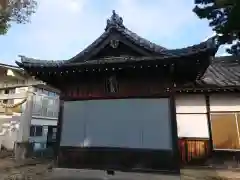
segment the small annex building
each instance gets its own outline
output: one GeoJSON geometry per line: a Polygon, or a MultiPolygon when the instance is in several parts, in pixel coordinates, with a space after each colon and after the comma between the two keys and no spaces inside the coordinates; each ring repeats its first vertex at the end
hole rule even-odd
{"type": "Polygon", "coordinates": [[[58,142],[57,163],[58,167],[69,168],[114,169],[114,170],[141,171],[149,170],[156,171],[179,171],[179,157],[182,163],[203,163],[216,152],[232,152],[240,147],[240,139],[238,125],[240,121],[240,98],[239,94],[240,76],[240,69],[238,57],[224,57],[214,58],[218,48],[214,37],[195,45],[179,49],[168,49],[153,43],[141,37],[124,26],[122,18],[114,12],[108,21],[104,33],[85,49],[69,60],[47,61],[30,58],[22,56],[21,62],[15,62],[33,76],[61,90],[61,96],[60,119],[58,129],[58,142]]]}

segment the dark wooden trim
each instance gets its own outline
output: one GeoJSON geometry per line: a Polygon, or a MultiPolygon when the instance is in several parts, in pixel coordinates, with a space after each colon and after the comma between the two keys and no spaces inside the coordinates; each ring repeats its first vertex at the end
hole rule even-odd
{"type": "Polygon", "coordinates": [[[240,113],[240,111],[210,111],[210,114],[227,114],[240,113]]]}
{"type": "Polygon", "coordinates": [[[89,96],[83,97],[71,97],[67,96],[63,97],[64,101],[75,101],[92,100],[97,100],[114,99],[136,99],[140,98],[143,99],[152,98],[150,99],[159,98],[169,98],[170,96],[170,92],[165,93],[157,94],[153,95],[155,94],[137,95],[127,95],[115,93],[109,93],[105,95],[104,94],[98,97],[89,96]]]}
{"type": "Polygon", "coordinates": [[[240,154],[240,149],[235,148],[237,149],[226,149],[222,148],[222,149],[215,148],[214,147],[213,152],[223,152],[221,151],[228,152],[239,152],[240,154]]]}
{"type": "Polygon", "coordinates": [[[78,147],[60,146],[60,160],[58,166],[60,168],[88,169],[105,170],[113,170],[127,172],[134,172],[155,173],[159,173],[180,174],[179,168],[178,170],[175,165],[179,163],[174,160],[176,160],[172,150],[159,150],[143,149],[121,148],[117,148],[91,147],[87,148],[82,147],[78,147]]]}
{"type": "MultiPolygon", "coordinates": [[[[218,150],[213,150],[212,158],[211,159],[211,163],[215,165],[216,167],[216,165],[220,165],[220,167],[225,166],[229,166],[228,164],[230,164],[234,166],[235,165],[239,164],[240,160],[240,151],[236,151],[232,150],[234,151],[218,150]],[[228,163],[227,165],[223,165],[225,164],[223,163],[227,161],[228,163]]],[[[228,168],[230,167],[226,167],[228,168]]]]}
{"type": "Polygon", "coordinates": [[[198,141],[199,139],[199,141],[204,140],[209,140],[209,138],[195,137],[178,137],[179,140],[190,140],[188,141],[194,140],[198,141]]]}
{"type": "Polygon", "coordinates": [[[61,94],[60,96],[59,111],[58,119],[57,128],[56,146],[55,149],[55,165],[58,166],[59,157],[60,149],[61,138],[62,130],[63,117],[64,105],[61,94]]]}
{"type": "Polygon", "coordinates": [[[216,93],[227,94],[238,93],[240,89],[238,86],[227,86],[227,87],[225,86],[219,87],[207,85],[203,85],[203,86],[194,87],[190,87],[178,86],[176,87],[176,91],[182,93],[200,93],[198,94],[205,93],[216,93]]]}
{"type": "Polygon", "coordinates": [[[207,114],[207,112],[205,113],[177,113],[175,114],[179,114],[182,115],[180,114],[185,115],[196,115],[200,114],[205,115],[207,114]]]}
{"type": "Polygon", "coordinates": [[[178,144],[178,134],[177,123],[176,112],[175,95],[174,93],[171,93],[170,100],[170,105],[169,109],[170,111],[171,127],[172,135],[172,145],[173,153],[172,151],[174,158],[174,160],[176,167],[175,167],[177,171],[179,171],[180,174],[180,152],[178,144]]]}
{"type": "MultiPolygon", "coordinates": [[[[213,148],[213,142],[212,133],[211,122],[210,107],[210,97],[209,95],[205,95],[206,104],[207,112],[207,121],[208,125],[209,137],[209,147],[211,152],[212,152],[213,148]]],[[[211,155],[211,153],[209,154],[211,155]]]]}

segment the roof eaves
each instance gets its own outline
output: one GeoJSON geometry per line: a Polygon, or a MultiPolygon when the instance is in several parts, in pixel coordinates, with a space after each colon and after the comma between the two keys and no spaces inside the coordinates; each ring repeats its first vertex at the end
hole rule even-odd
{"type": "Polygon", "coordinates": [[[21,69],[21,68],[17,66],[11,65],[0,63],[0,67],[6,68],[19,71],[23,71],[23,69],[21,69]]]}
{"type": "Polygon", "coordinates": [[[195,45],[189,46],[184,48],[174,49],[167,50],[171,53],[175,55],[182,56],[180,55],[189,54],[189,55],[192,54],[199,53],[210,50],[211,50],[214,56],[218,49],[218,45],[215,42],[214,37],[211,38],[208,39],[208,40],[195,45]]]}
{"type": "Polygon", "coordinates": [[[224,56],[220,57],[217,57],[215,58],[207,69],[203,76],[202,75],[201,81],[203,84],[219,86],[240,86],[240,65],[239,56],[224,56]]]}
{"type": "Polygon", "coordinates": [[[31,58],[29,58],[25,56],[20,56],[21,58],[21,62],[17,61],[16,60],[16,64],[20,67],[24,64],[25,65],[30,64],[28,65],[44,66],[48,65],[53,66],[60,66],[65,63],[66,63],[66,60],[43,60],[31,58]]]}

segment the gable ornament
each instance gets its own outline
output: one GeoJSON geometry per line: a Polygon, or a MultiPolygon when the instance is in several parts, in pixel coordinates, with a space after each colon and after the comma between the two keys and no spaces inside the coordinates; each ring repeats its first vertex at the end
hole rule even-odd
{"type": "Polygon", "coordinates": [[[116,76],[110,76],[109,78],[108,76],[107,83],[108,87],[108,91],[111,93],[116,93],[118,91],[118,87],[117,83],[116,76]]]}
{"type": "Polygon", "coordinates": [[[115,49],[116,48],[118,48],[119,44],[119,40],[111,40],[110,42],[110,46],[115,49]]]}

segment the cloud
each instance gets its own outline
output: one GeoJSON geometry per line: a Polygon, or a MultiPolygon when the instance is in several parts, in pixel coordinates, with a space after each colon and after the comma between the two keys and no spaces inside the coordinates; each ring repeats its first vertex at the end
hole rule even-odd
{"type": "Polygon", "coordinates": [[[162,0],[154,1],[154,0],[148,3],[150,1],[128,0],[118,0],[118,9],[120,13],[124,15],[124,22],[140,34],[144,35],[149,36],[153,34],[156,36],[161,36],[169,38],[173,37],[176,33],[183,30],[186,25],[195,21],[196,19],[195,15],[192,11],[193,4],[190,3],[184,0],[180,1],[176,0],[170,0],[166,1],[162,0]]]}
{"type": "Polygon", "coordinates": [[[5,57],[10,59],[20,54],[37,58],[54,60],[61,59],[68,59],[75,55],[97,38],[104,30],[107,18],[111,15],[111,11],[115,9],[123,19],[125,26],[142,36],[161,45],[167,45],[171,48],[180,47],[197,43],[205,37],[210,32],[206,22],[198,19],[192,11],[194,4],[188,0],[138,0],[117,0],[113,1],[109,0],[41,0],[36,13],[32,18],[32,23],[24,25],[12,27],[6,40],[11,50],[6,48],[5,57]]]}
{"type": "Polygon", "coordinates": [[[226,52],[226,49],[230,48],[232,46],[227,44],[225,45],[220,46],[220,47],[216,55],[217,56],[229,56],[230,54],[226,52]]]}
{"type": "MultiPolygon", "coordinates": [[[[26,46],[28,46],[32,50],[31,46],[36,48],[32,52],[40,56],[42,55],[47,57],[52,54],[53,56],[57,56],[56,52],[57,53],[63,51],[66,45],[74,38],[76,38],[78,26],[76,26],[77,21],[78,21],[82,14],[82,10],[84,6],[85,0],[68,0],[68,3],[66,3],[66,0],[41,0],[39,7],[36,14],[32,18],[32,24],[27,24],[24,32],[22,32],[22,36],[19,36],[18,42],[24,42],[26,46]]],[[[27,49],[24,50],[28,51],[27,49]]]]}

